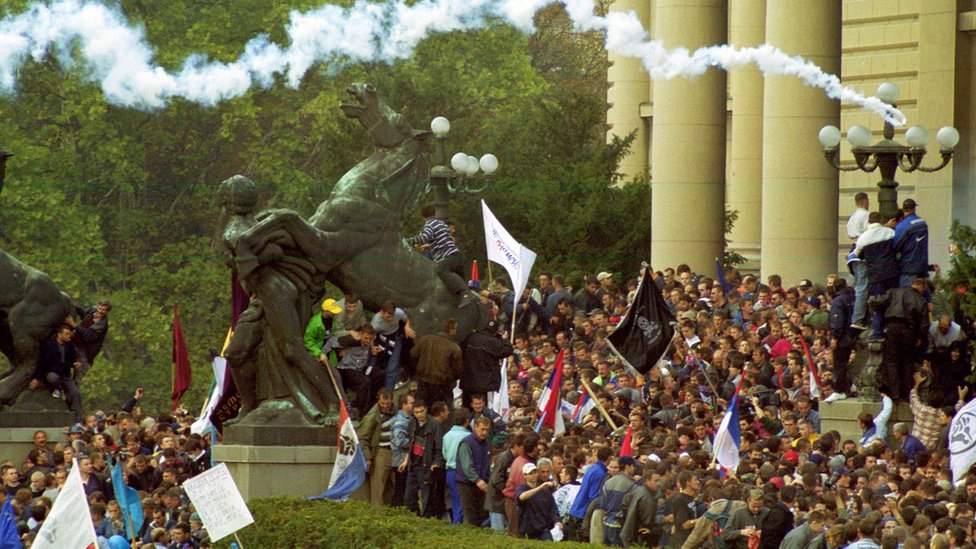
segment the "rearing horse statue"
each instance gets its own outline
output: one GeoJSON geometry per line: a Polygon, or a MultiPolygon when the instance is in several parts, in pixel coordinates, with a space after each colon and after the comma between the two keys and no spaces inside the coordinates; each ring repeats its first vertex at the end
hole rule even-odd
{"type": "Polygon", "coordinates": [[[459,338],[487,322],[487,310],[484,306],[457,308],[460,298],[450,293],[435,273],[435,264],[408,245],[402,235],[405,221],[417,210],[429,187],[428,132],[415,131],[402,115],[394,111],[379,99],[371,84],[354,84],[347,90],[353,101],[342,103],[340,107],[347,117],[358,119],[375,145],[375,151],[341,177],[330,194],[308,221],[292,210],[269,210],[258,216],[258,222],[240,238],[260,261],[273,261],[281,247],[301,250],[319,273],[342,290],[357,293],[370,309],[377,310],[384,301],[391,300],[409,313],[418,336],[439,331],[445,318],[457,318],[459,338]]]}

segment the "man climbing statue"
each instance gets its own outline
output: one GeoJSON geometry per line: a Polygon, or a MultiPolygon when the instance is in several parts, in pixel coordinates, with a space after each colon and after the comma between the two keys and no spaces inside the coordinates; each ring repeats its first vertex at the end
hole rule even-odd
{"type": "Polygon", "coordinates": [[[424,224],[419,234],[408,239],[409,245],[418,246],[429,252],[432,260],[437,263],[436,274],[453,294],[461,296],[460,308],[474,302],[468,287],[463,270],[465,261],[447,224],[441,219],[436,216],[436,210],[434,204],[426,204],[421,209],[421,215],[424,220],[424,224]]]}

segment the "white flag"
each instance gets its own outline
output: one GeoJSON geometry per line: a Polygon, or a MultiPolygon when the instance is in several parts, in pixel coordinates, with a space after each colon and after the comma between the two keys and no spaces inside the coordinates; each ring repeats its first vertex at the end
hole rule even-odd
{"type": "Polygon", "coordinates": [[[218,356],[213,359],[212,366],[214,374],[214,385],[200,416],[191,426],[191,433],[196,434],[204,434],[213,428],[210,418],[216,408],[222,397],[227,375],[229,375],[227,368],[227,362],[224,357],[218,356]]]}
{"type": "Polygon", "coordinates": [[[508,389],[507,370],[507,364],[508,360],[507,358],[502,361],[501,368],[501,382],[499,390],[495,393],[493,401],[492,409],[501,416],[502,421],[507,421],[510,404],[508,389]]]}
{"type": "Polygon", "coordinates": [[[516,241],[500,223],[490,210],[486,203],[482,200],[483,215],[488,259],[502,265],[508,273],[512,281],[516,305],[521,297],[530,275],[531,268],[536,258],[536,253],[516,241]]]}
{"type": "Polygon", "coordinates": [[[948,436],[950,455],[950,465],[953,481],[957,483],[965,479],[966,474],[970,468],[976,461],[976,399],[970,401],[957,412],[951,421],[948,436]]]}
{"type": "Polygon", "coordinates": [[[95,530],[91,517],[87,499],[81,479],[81,475],[77,459],[74,459],[72,467],[64,486],[58,495],[47,518],[42,525],[32,546],[36,549],[84,549],[88,547],[98,547],[95,530]]]}

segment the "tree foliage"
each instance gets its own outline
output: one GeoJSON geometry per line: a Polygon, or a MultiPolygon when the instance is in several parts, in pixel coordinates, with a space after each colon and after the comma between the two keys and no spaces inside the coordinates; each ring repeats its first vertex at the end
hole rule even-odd
{"type": "MultiPolygon", "coordinates": [[[[295,90],[281,83],[208,108],[174,99],[165,109],[147,112],[110,106],[79,67],[63,72],[51,57],[26,63],[20,70],[17,95],[0,98],[0,147],[16,154],[8,164],[7,184],[0,199],[0,248],[46,272],[79,303],[89,304],[106,297],[114,301],[109,341],[84,386],[87,400],[94,406],[118,406],[137,385],[146,387],[148,409],[162,409],[168,400],[171,364],[170,345],[173,302],[179,302],[196,381],[185,399],[193,408],[201,403],[209,381],[209,351],[222,346],[229,318],[229,272],[210,243],[217,230],[213,192],[221,180],[240,172],[260,184],[267,204],[311,214],[339,177],[371,151],[363,130],[336,108],[350,82],[373,81],[386,101],[422,130],[439,114],[452,120],[447,150],[497,154],[502,166],[482,195],[454,196],[450,216],[458,222],[462,247],[476,257],[485,254],[478,200],[484,198],[511,233],[540,254],[536,268],[565,273],[578,282],[581,275],[604,270],[629,273],[647,258],[650,197],[646,183],[623,186],[616,167],[631,140],[606,141],[606,57],[599,35],[575,32],[560,6],[551,6],[537,14],[538,33],[529,37],[502,23],[471,32],[437,35],[422,42],[413,56],[396,64],[352,65],[334,75],[312,69],[295,90]]],[[[247,40],[264,31],[281,44],[289,13],[318,3],[245,0],[220,4],[182,0],[151,2],[123,0],[120,7],[130,19],[143,25],[160,64],[176,70],[192,52],[223,62],[237,58],[247,40]]],[[[22,11],[25,2],[0,2],[1,11],[22,11]]]]}

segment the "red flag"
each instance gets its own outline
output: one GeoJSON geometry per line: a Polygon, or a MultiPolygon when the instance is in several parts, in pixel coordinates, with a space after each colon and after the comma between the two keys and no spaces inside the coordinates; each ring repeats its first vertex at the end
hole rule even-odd
{"type": "Polygon", "coordinates": [[[471,278],[469,283],[469,287],[473,289],[480,290],[481,288],[480,279],[479,275],[478,270],[477,260],[473,260],[472,265],[471,278]]]}
{"type": "Polygon", "coordinates": [[[632,427],[628,426],[626,433],[621,443],[621,449],[620,447],[619,457],[629,456],[633,456],[632,441],[632,427]]]}
{"type": "Polygon", "coordinates": [[[804,337],[800,337],[801,342],[808,364],[810,375],[810,391],[812,397],[819,398],[821,395],[820,386],[821,384],[817,368],[804,337]]]}
{"type": "Polygon", "coordinates": [[[176,409],[179,403],[181,397],[190,386],[191,382],[191,370],[187,348],[183,332],[179,321],[177,304],[174,302],[173,339],[173,349],[172,356],[173,366],[172,409],[176,409]]]}

